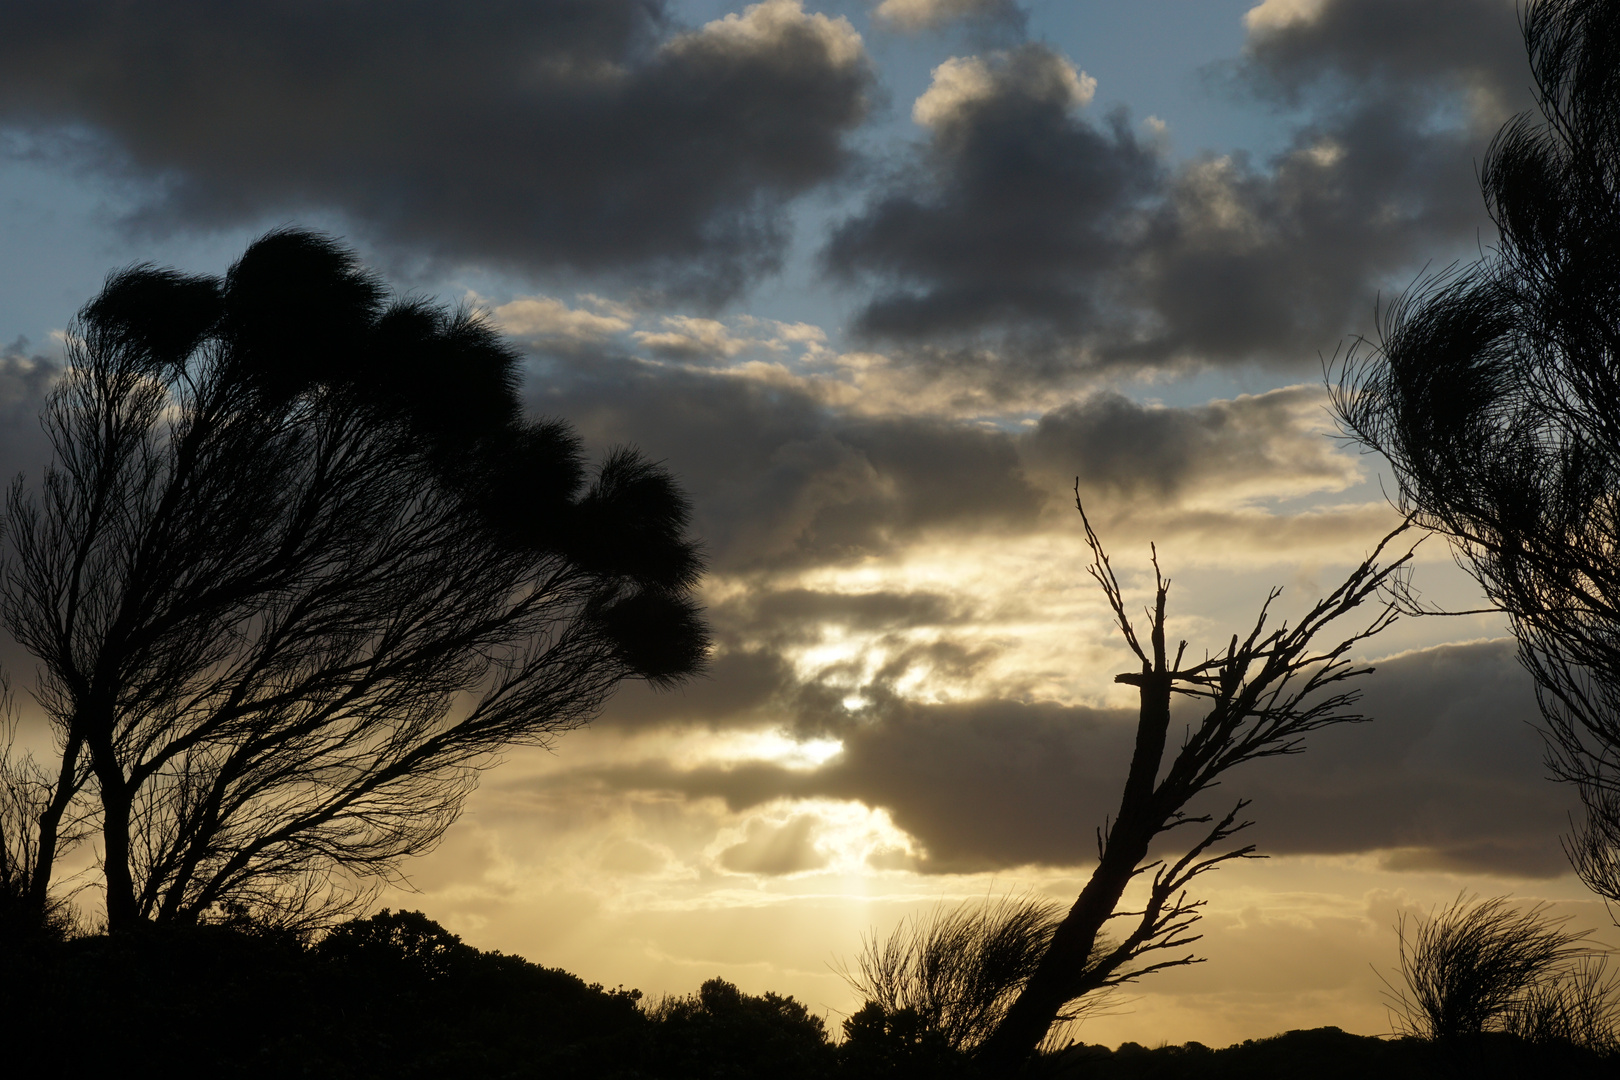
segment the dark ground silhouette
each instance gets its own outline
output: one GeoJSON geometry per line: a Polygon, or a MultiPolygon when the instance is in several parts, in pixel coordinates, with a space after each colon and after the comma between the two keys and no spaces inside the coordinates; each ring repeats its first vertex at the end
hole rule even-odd
{"type": "MultiPolygon", "coordinates": [[[[419,912],[386,912],[347,923],[314,944],[246,923],[72,938],[7,933],[0,987],[0,1030],[8,1066],[60,1075],[144,1074],[158,1067],[214,1077],[521,1077],[674,1080],[972,1078],[972,1064],[900,1016],[870,1005],[843,1022],[844,1040],[835,1044],[823,1020],[791,997],[747,994],[721,979],[710,979],[697,993],[644,1007],[638,992],[589,984],[567,972],[472,948],[419,912]]],[[[1573,1047],[1492,1035],[1457,1047],[1409,1039],[1381,1040],[1323,1027],[1213,1050],[1195,1043],[1154,1049],[1076,1045],[1032,1061],[1029,1075],[1064,1080],[1193,1080],[1206,1077],[1297,1078],[1595,1077],[1615,1074],[1615,1063],[1573,1047]]]]}

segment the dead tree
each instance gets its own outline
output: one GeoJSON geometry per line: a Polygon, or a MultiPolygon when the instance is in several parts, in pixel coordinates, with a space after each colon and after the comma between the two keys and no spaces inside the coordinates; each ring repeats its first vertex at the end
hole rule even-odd
{"type": "Polygon", "coordinates": [[[1154,551],[1155,596],[1145,639],[1128,616],[1122,588],[1076,495],[1092,559],[1088,570],[1102,587],[1126,643],[1141,663],[1141,670],[1117,675],[1115,681],[1138,688],[1140,704],[1135,744],[1118,811],[1098,836],[1099,862],[1022,991],[976,1057],[989,1076],[1013,1076],[1037,1048],[1065,1006],[1083,996],[1169,968],[1200,962],[1187,948],[1201,937],[1191,931],[1205,902],[1188,898],[1187,887],[1196,877],[1232,859],[1255,857],[1253,844],[1228,848],[1224,843],[1253,823],[1241,817],[1249,802],[1240,799],[1221,817],[1189,812],[1188,804],[1235,766],[1257,759],[1301,752],[1303,735],[1326,726],[1368,719],[1351,710],[1359,694],[1343,684],[1372,670],[1347,659],[1352,648],[1386,628],[1397,617],[1394,605],[1378,597],[1381,590],[1399,586],[1411,551],[1383,564],[1379,561],[1407,527],[1396,528],[1332,593],[1317,602],[1296,625],[1267,630],[1269,608],[1281,592],[1273,588],[1246,636],[1233,635],[1223,652],[1184,666],[1187,642],[1168,652],[1165,625],[1169,580],[1162,575],[1154,551]],[[1172,700],[1178,694],[1203,701],[1205,712],[1165,766],[1172,700]],[[1373,599],[1378,614],[1327,649],[1313,649],[1314,638],[1373,599]],[[1154,842],[1168,832],[1202,827],[1202,836],[1175,858],[1153,855],[1154,842]],[[1141,875],[1151,875],[1142,909],[1118,911],[1127,887],[1141,875]],[[1105,927],[1114,945],[1096,949],[1105,927]]]}

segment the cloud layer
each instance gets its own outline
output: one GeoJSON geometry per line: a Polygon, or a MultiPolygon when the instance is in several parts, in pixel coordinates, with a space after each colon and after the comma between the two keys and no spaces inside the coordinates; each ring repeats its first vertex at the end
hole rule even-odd
{"type": "Polygon", "coordinates": [[[58,154],[145,182],[153,193],[139,215],[151,227],[228,225],[314,210],[338,210],[363,232],[414,255],[525,272],[558,268],[611,273],[630,271],[678,292],[723,297],[777,262],[786,239],[785,202],[839,173],[848,157],[844,138],[864,117],[873,76],[859,37],[847,21],[804,12],[798,0],[769,0],[691,31],[673,26],[661,0],[479,0],[450,7],[427,0],[322,4],[285,0],[246,6],[171,0],[133,6],[108,0],[70,0],[60,4],[0,3],[0,124],[32,133],[37,152],[58,154]]]}
{"type": "Polygon", "coordinates": [[[928,536],[1017,536],[1040,531],[1051,513],[1071,515],[1075,477],[1106,519],[1133,518],[1133,531],[1158,527],[1160,541],[1170,538],[1166,517],[1189,509],[1231,517],[1255,502],[1343,489],[1361,480],[1357,460],[1323,435],[1330,428],[1321,388],[1298,386],[1189,408],[1150,407],[1104,391],[1055,408],[1028,425],[1001,425],[894,412],[869,415],[837,403],[815,380],[793,379],[780,368],[747,369],[659,364],[593,351],[576,357],[554,357],[533,384],[529,405],[537,413],[567,417],[589,441],[604,447],[629,441],[670,466],[696,496],[699,532],[707,539],[716,568],[724,572],[771,567],[778,571],[891,554],[928,536]]]}
{"type": "MultiPolygon", "coordinates": [[[[1363,710],[1374,722],[1333,728],[1310,739],[1306,753],[1244,765],[1203,800],[1203,809],[1223,809],[1237,798],[1252,798],[1253,840],[1267,854],[1324,855],[1378,853],[1387,868],[1546,879],[1568,869],[1555,839],[1577,802],[1568,788],[1546,778],[1531,681],[1516,663],[1512,642],[1494,641],[1421,650],[1382,662],[1364,682],[1363,710]]],[[[814,771],[763,762],[683,767],[657,760],[585,768],[549,782],[610,790],[676,793],[688,799],[719,798],[736,814],[784,800],[842,799],[881,809],[922,848],[912,865],[926,872],[974,873],[1031,865],[1084,866],[1095,856],[1094,830],[1116,806],[1134,735],[1134,712],[996,700],[934,706],[892,698],[844,725],[841,755],[814,771]]],[[[728,868],[769,875],[812,868],[813,828],[798,817],[791,828],[762,830],[728,855],[728,868]]]]}
{"type": "Polygon", "coordinates": [[[872,291],[862,302],[858,329],[932,367],[983,366],[988,358],[1042,381],[1056,372],[1148,364],[1266,362],[1300,366],[1368,322],[1376,292],[1400,286],[1427,261],[1454,257],[1488,227],[1475,182],[1474,161],[1509,113],[1528,106],[1528,75],[1510,1],[1449,0],[1416,8],[1390,0],[1328,0],[1308,5],[1273,1],[1251,11],[1246,54],[1208,75],[1214,91],[1249,98],[1291,124],[1286,146],[1264,162],[1243,153],[1196,153],[1174,164],[1157,138],[1119,109],[1099,118],[1086,109],[1096,86],[1049,46],[1040,43],[942,63],[912,111],[923,137],[889,184],[835,230],[822,255],[833,276],[872,291]]]}

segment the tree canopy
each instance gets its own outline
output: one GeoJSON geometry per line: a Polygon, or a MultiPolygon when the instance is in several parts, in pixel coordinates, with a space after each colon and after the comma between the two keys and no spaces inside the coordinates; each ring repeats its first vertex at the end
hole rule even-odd
{"type": "Polygon", "coordinates": [[[9,837],[11,892],[44,909],[57,856],[75,821],[93,821],[101,839],[110,927],[149,919],[194,921],[228,904],[296,923],[329,920],[449,827],[480,770],[504,747],[538,743],[589,720],[623,678],[672,685],[701,667],[708,637],[692,591],[703,569],[685,498],[667,471],[622,447],[590,470],[567,424],[523,417],[517,355],[482,318],[415,299],[396,299],[335,242],[307,231],[281,230],[257,240],[220,280],[142,265],[113,274],[70,329],[66,365],[43,417],[55,458],[37,487],[19,478],[7,498],[3,625],[39,664],[34,695],[52,725],[58,753],[50,768],[11,760],[9,797],[26,834],[9,837]]]}
{"type": "Polygon", "coordinates": [[[1608,0],[1544,0],[1526,8],[1523,27],[1541,115],[1514,118],[1496,137],[1481,167],[1482,194],[1499,231],[1498,245],[1479,262],[1423,280],[1383,312],[1378,346],[1354,350],[1337,374],[1334,404],[1344,430],[1393,465],[1401,504],[1423,525],[1450,537],[1459,562],[1511,620],[1522,662],[1535,678],[1553,772],[1578,787],[1589,818],[1567,846],[1586,883],[1610,899],[1620,899],[1620,5],[1608,0]]]}

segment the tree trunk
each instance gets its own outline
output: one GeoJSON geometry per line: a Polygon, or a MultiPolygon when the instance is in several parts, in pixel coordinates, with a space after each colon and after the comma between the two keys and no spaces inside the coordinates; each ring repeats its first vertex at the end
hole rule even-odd
{"type": "Polygon", "coordinates": [[[49,892],[59,840],[61,821],[76,792],[74,781],[83,740],[75,734],[69,740],[62,757],[62,765],[52,799],[40,816],[38,823],[38,845],[34,866],[30,868],[29,889],[29,909],[37,914],[43,915],[49,902],[49,892]]]}
{"type": "Polygon", "coordinates": [[[1136,676],[1120,676],[1118,681],[1135,682],[1140,688],[1139,724],[1131,766],[1117,816],[1107,838],[1101,861],[1055,934],[1036,971],[991,1036],[980,1047],[976,1059],[987,1077],[1014,1077],[1038,1047],[1065,1004],[1075,996],[1102,927],[1108,921],[1164,820],[1156,805],[1155,790],[1170,718],[1171,674],[1166,666],[1162,639],[1163,593],[1154,629],[1155,669],[1136,676]]]}
{"type": "Polygon", "coordinates": [[[104,730],[98,730],[87,740],[91,754],[92,768],[98,784],[103,820],[103,853],[108,933],[125,932],[141,922],[131,869],[130,821],[134,793],[116,757],[109,723],[104,730]]]}

